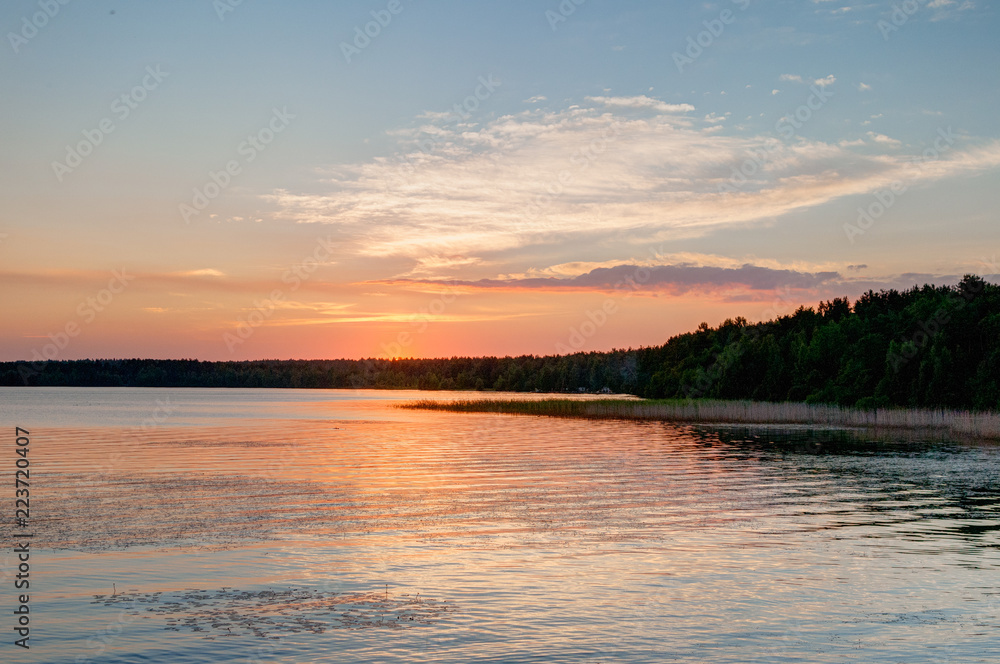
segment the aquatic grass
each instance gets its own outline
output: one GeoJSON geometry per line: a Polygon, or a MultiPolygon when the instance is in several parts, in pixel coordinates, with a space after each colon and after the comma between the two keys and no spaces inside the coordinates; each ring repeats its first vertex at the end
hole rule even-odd
{"type": "Polygon", "coordinates": [[[885,408],[870,410],[816,404],[709,400],[635,400],[613,399],[587,400],[558,399],[520,400],[483,399],[451,401],[422,400],[400,404],[401,408],[463,412],[495,413],[580,418],[738,424],[786,424],[849,428],[931,430],[981,438],[1000,439],[1000,413],[925,409],[885,408]]]}

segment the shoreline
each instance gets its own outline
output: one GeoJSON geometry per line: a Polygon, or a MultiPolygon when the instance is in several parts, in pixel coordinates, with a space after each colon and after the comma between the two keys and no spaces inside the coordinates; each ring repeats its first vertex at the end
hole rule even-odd
{"type": "Polygon", "coordinates": [[[1000,440],[1000,413],[925,409],[886,408],[866,410],[827,405],[741,401],[633,400],[608,399],[594,400],[549,399],[525,400],[481,399],[477,400],[441,401],[423,400],[399,404],[398,408],[455,412],[561,417],[587,419],[676,422],[729,425],[792,425],[848,429],[915,431],[945,433],[983,439],[1000,440]]]}

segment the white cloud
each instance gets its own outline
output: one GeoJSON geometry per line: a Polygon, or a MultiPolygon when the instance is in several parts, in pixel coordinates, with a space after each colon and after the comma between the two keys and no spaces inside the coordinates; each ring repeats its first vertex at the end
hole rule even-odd
{"type": "Polygon", "coordinates": [[[863,92],[865,91],[869,91],[873,88],[871,86],[865,83],[862,82],[858,84],[858,90],[863,92]]]}
{"type": "Polygon", "coordinates": [[[178,276],[193,277],[207,276],[214,277],[222,277],[226,274],[216,269],[208,268],[193,270],[177,273],[178,276]]]}
{"type": "Polygon", "coordinates": [[[901,145],[901,142],[886,135],[873,132],[866,132],[870,139],[878,143],[895,146],[901,145]]]}
{"type": "MultiPolygon", "coordinates": [[[[779,76],[779,81],[799,83],[806,83],[802,76],[793,74],[783,74],[779,76]]],[[[835,76],[829,75],[828,77],[813,80],[813,84],[822,87],[832,85],[836,80],[835,76]]]]}
{"type": "Polygon", "coordinates": [[[400,135],[399,155],[331,167],[322,181],[301,192],[281,190],[266,197],[286,220],[334,225],[345,239],[341,248],[347,256],[396,258],[426,277],[453,275],[455,269],[502,263],[503,252],[541,245],[568,258],[597,242],[642,244],[702,236],[727,227],[772,223],[774,218],[792,211],[817,208],[842,197],[870,193],[896,181],[927,182],[1000,167],[1000,140],[965,151],[956,146],[919,170],[913,169],[913,157],[897,153],[899,141],[873,132],[862,152],[857,142],[827,143],[804,138],[786,144],[769,135],[739,135],[712,120],[685,116],[690,104],[669,104],[649,97],[595,98],[592,106],[574,106],[561,110],[527,110],[470,127],[438,126],[430,135],[415,127],[400,135]],[[720,187],[729,183],[733,168],[768,147],[768,160],[737,193],[719,194],[720,187]],[[416,145],[433,135],[433,149],[421,151],[416,145]]]}
{"type": "Polygon", "coordinates": [[[647,96],[641,95],[640,96],[624,97],[587,97],[586,100],[602,105],[610,107],[640,109],[648,109],[664,113],[682,113],[694,111],[695,107],[689,104],[670,104],[647,96]]]}
{"type": "Polygon", "coordinates": [[[929,9],[937,10],[931,20],[934,21],[940,21],[959,17],[960,13],[974,9],[976,5],[970,0],[965,0],[962,4],[957,6],[956,0],[933,0],[925,6],[929,9]]]}
{"type": "Polygon", "coordinates": [[[416,265],[407,275],[440,274],[447,271],[482,264],[483,262],[479,257],[455,256],[431,255],[419,258],[416,265]]]}

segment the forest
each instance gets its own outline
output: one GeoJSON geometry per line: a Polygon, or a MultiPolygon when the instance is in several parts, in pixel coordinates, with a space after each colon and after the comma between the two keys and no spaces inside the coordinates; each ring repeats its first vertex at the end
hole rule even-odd
{"type": "Polygon", "coordinates": [[[0,386],[56,386],[338,388],[569,392],[610,392],[650,398],[712,399],[752,399],[757,401],[823,403],[857,407],[939,407],[984,410],[1000,410],[1000,287],[968,274],[956,286],[916,286],[908,290],[868,291],[854,302],[839,297],[770,321],[751,323],[742,318],[728,319],[714,328],[703,322],[697,330],[670,338],[663,345],[556,356],[458,357],[437,359],[277,360],[207,362],[195,360],[115,359],[0,363],[0,386]]]}

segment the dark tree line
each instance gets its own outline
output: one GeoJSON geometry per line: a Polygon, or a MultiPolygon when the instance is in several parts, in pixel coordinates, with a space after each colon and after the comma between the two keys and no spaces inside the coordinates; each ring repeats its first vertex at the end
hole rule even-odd
{"type": "Polygon", "coordinates": [[[662,347],[640,350],[648,377],[640,391],[644,397],[701,397],[771,401],[801,401],[862,407],[895,406],[1000,409],[1000,287],[968,274],[956,287],[926,285],[905,290],[868,291],[852,305],[845,297],[822,303],[816,308],[799,308],[794,314],[750,326],[744,319],[728,320],[714,330],[703,324],[698,331],[672,338],[662,347]]]}
{"type": "Polygon", "coordinates": [[[381,360],[313,360],[222,362],[135,359],[0,363],[1,385],[428,389],[566,392],[603,390],[655,398],[710,398],[827,403],[861,407],[905,406],[1000,409],[1000,287],[968,274],[957,286],[922,286],[903,291],[869,291],[853,303],[842,297],[766,322],[751,324],[740,318],[673,337],[662,346],[556,356],[540,356],[381,360]]]}

